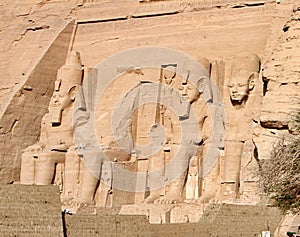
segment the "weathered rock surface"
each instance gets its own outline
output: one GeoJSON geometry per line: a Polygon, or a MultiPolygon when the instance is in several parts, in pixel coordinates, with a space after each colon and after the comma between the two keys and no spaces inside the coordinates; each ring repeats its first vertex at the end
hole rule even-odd
{"type": "Polygon", "coordinates": [[[24,236],[62,236],[63,230],[63,224],[60,206],[59,191],[58,187],[52,186],[36,186],[14,185],[0,185],[0,192],[1,195],[0,200],[1,205],[0,210],[0,231],[2,236],[9,236],[13,235],[24,236]]]}
{"type": "Polygon", "coordinates": [[[73,28],[72,19],[68,17],[72,5],[70,2],[56,1],[46,4],[47,1],[24,1],[16,3],[7,0],[6,3],[2,3],[1,26],[0,38],[1,52],[1,60],[0,67],[2,82],[0,94],[0,112],[1,116],[0,123],[1,136],[0,140],[1,148],[0,154],[1,158],[0,164],[1,164],[0,178],[2,183],[10,183],[19,179],[20,159],[21,151],[29,145],[35,143],[39,136],[41,119],[47,111],[50,98],[53,92],[54,82],[58,68],[64,64],[71,38],[73,28]]]}
{"type": "MultiPolygon", "coordinates": [[[[40,140],[41,129],[46,128],[41,118],[53,108],[48,105],[54,91],[55,81],[60,81],[58,69],[63,66],[70,51],[80,53],[84,76],[88,85],[76,100],[81,99],[78,107],[80,127],[83,131],[86,125],[95,122],[96,135],[89,137],[90,141],[71,145],[63,151],[63,162],[52,162],[57,168],[53,173],[53,181],[62,186],[62,192],[66,193],[66,175],[74,175],[66,204],[78,207],[83,204],[114,207],[129,204],[139,205],[143,202],[157,202],[161,205],[171,205],[177,201],[196,202],[222,202],[252,204],[259,202],[259,191],[257,172],[258,163],[264,159],[268,159],[274,142],[280,136],[293,131],[290,121],[292,114],[299,106],[300,12],[299,3],[295,1],[252,1],[231,0],[227,1],[173,0],[139,1],[81,0],[77,1],[47,0],[5,1],[0,2],[0,75],[3,81],[0,90],[0,183],[11,183],[20,181],[21,155],[24,149],[40,140]],[[155,104],[134,108],[133,94],[137,100],[142,101],[151,93],[144,88],[156,82],[172,87],[171,91],[158,94],[166,101],[173,96],[173,90],[178,90],[182,101],[188,102],[185,118],[190,116],[190,108],[196,111],[197,124],[203,135],[189,143],[183,157],[189,168],[178,180],[183,181],[175,186],[181,191],[171,195],[173,189],[171,185],[151,194],[147,189],[149,172],[159,168],[169,162],[182,144],[180,140],[180,126],[175,112],[165,107],[159,107],[155,104]],[[193,74],[190,64],[167,58],[167,62],[158,61],[165,55],[159,54],[157,61],[161,64],[155,69],[150,69],[141,63],[150,55],[139,55],[141,60],[118,61],[116,55],[124,50],[149,46],[163,48],[186,54],[202,65],[212,81],[201,86],[193,88],[189,81],[193,74]],[[94,147],[88,142],[98,140],[102,148],[113,163],[97,163],[96,178],[83,172],[83,163],[98,155],[81,152],[94,147]],[[134,144],[145,145],[150,142],[149,129],[158,145],[161,133],[153,127],[155,123],[167,127],[167,142],[163,141],[163,149],[152,157],[140,157],[134,144]],[[141,193],[114,189],[116,181],[127,183],[125,177],[117,177],[114,169],[119,167],[129,172],[141,172],[145,175],[130,185],[145,185],[141,193]],[[130,148],[128,153],[124,153],[112,133],[113,127],[111,120],[115,109],[121,114],[130,108],[134,111],[131,117],[117,120],[121,137],[129,131],[134,139],[122,145],[130,148]],[[212,143],[218,148],[218,157],[208,173],[201,177],[208,148],[212,143]],[[103,72],[114,76],[114,80],[107,86],[102,98],[96,101],[94,95],[101,83],[106,83],[103,72]],[[216,116],[225,127],[226,134],[213,133],[209,121],[210,116],[216,116]],[[188,153],[193,144],[197,146],[197,154],[193,156],[188,153]],[[196,91],[192,99],[186,94],[188,89],[196,91]],[[70,152],[76,161],[67,164],[70,152]],[[203,97],[208,90],[211,96],[207,101],[203,97]],[[121,103],[125,97],[133,104],[121,103]],[[218,145],[215,138],[216,134],[220,135],[218,145]],[[134,90],[143,84],[143,89],[134,90]],[[220,108],[225,109],[225,113],[220,113],[220,108]],[[57,176],[64,177],[57,181],[57,176]],[[208,110],[215,111],[209,115],[208,110]]],[[[57,142],[63,142],[57,132],[57,142]]],[[[145,209],[137,205],[137,212],[145,209]]],[[[164,169],[164,177],[170,174],[164,169]]],[[[161,214],[150,217],[156,219],[161,214]]],[[[34,154],[31,159],[38,159],[34,154]]]]}
{"type": "Polygon", "coordinates": [[[290,121],[292,113],[296,111],[299,107],[299,65],[300,35],[299,31],[300,23],[299,19],[300,13],[299,6],[295,5],[294,8],[290,8],[291,16],[282,27],[279,37],[273,42],[271,54],[265,65],[263,73],[263,78],[265,85],[265,94],[262,106],[261,122],[263,127],[281,129],[287,129],[290,121]]]}

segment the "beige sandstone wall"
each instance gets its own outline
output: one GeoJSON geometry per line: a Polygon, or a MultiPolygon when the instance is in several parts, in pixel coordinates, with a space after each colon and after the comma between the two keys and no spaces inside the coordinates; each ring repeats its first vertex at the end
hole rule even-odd
{"type": "Polygon", "coordinates": [[[276,6],[274,4],[257,6],[249,6],[242,8],[225,7],[220,9],[216,8],[217,4],[213,5],[209,9],[193,8],[188,11],[178,3],[180,1],[171,1],[172,5],[167,1],[161,4],[159,1],[152,4],[141,4],[141,8],[128,7],[119,11],[125,11],[120,14],[113,15],[113,10],[117,11],[117,9],[113,9],[101,15],[98,10],[94,17],[94,8],[88,6],[75,12],[79,22],[74,44],[74,50],[82,51],[82,57],[83,61],[86,66],[95,66],[107,57],[129,48],[144,46],[153,46],[166,47],[180,51],[189,55],[195,58],[204,57],[211,59],[232,57],[252,53],[263,55],[267,40],[270,34],[272,18],[276,6]],[[149,12],[161,15],[155,16],[149,15],[149,12]],[[93,17],[100,20],[93,21],[93,17]],[[131,14],[130,19],[125,17],[131,14]],[[159,12],[164,7],[165,11],[159,12]],[[136,12],[140,12],[137,17],[136,12]],[[108,12],[112,15],[107,16],[108,12]]]}
{"type": "MultiPolygon", "coordinates": [[[[42,1],[29,1],[15,2],[7,1],[2,3],[0,42],[2,48],[1,53],[0,73],[2,80],[0,95],[0,145],[0,182],[5,183],[19,181],[20,157],[22,149],[37,141],[40,133],[40,120],[47,111],[49,100],[52,93],[57,70],[64,63],[68,49],[79,50],[84,67],[94,67],[106,58],[126,49],[142,46],[159,46],[181,51],[195,58],[206,57],[212,62],[218,59],[224,59],[227,69],[233,57],[256,53],[260,58],[262,63],[264,86],[264,94],[261,105],[256,105],[262,108],[261,116],[254,122],[258,124],[253,139],[257,146],[259,159],[267,159],[274,139],[281,134],[287,132],[289,115],[292,110],[296,108],[298,92],[297,60],[298,34],[297,17],[298,11],[292,11],[297,5],[295,1],[254,1],[222,0],[202,1],[198,0],[142,1],[60,1],[56,0],[42,1]],[[77,25],[73,29],[73,19],[77,25]]],[[[222,94],[226,95],[226,80],[224,85],[219,85],[222,94]]]]}
{"type": "Polygon", "coordinates": [[[280,221],[281,217],[280,213],[276,209],[268,207],[256,206],[226,205],[210,205],[207,209],[198,223],[172,224],[149,224],[145,216],[111,215],[101,215],[101,213],[94,215],[65,215],[67,236],[122,236],[199,236],[203,237],[210,236],[254,236],[269,229],[272,235],[280,221]]]}
{"type": "Polygon", "coordinates": [[[58,187],[52,186],[5,185],[0,185],[0,233],[4,236],[10,236],[13,234],[19,236],[104,236],[108,237],[113,236],[213,236],[253,236],[264,230],[270,229],[272,234],[279,223],[281,216],[277,209],[271,207],[253,206],[227,205],[210,205],[206,210],[202,218],[199,223],[170,224],[158,225],[149,223],[146,216],[134,216],[109,214],[109,208],[106,212],[98,208],[97,215],[88,215],[84,214],[70,215],[65,214],[63,220],[60,209],[59,194],[58,187]]]}
{"type": "Polygon", "coordinates": [[[299,61],[299,21],[297,15],[299,18],[299,5],[292,1],[288,1],[282,5],[278,5],[275,16],[273,17],[272,30],[265,52],[266,56],[264,61],[262,74],[264,83],[264,94],[260,118],[262,126],[257,132],[255,139],[260,153],[261,159],[267,159],[274,143],[278,137],[293,130],[293,125],[290,123],[291,117],[296,110],[299,109],[299,66],[297,66],[299,61]]]}
{"type": "Polygon", "coordinates": [[[0,93],[0,131],[1,135],[0,142],[0,167],[0,183],[8,183],[19,180],[20,164],[20,156],[23,149],[37,141],[40,131],[41,118],[47,111],[50,98],[53,92],[54,84],[56,77],[57,69],[65,63],[66,56],[69,46],[73,29],[72,19],[67,17],[70,10],[70,4],[63,1],[53,1],[50,5],[37,4],[32,1],[7,1],[1,8],[4,13],[0,15],[3,18],[0,35],[1,53],[0,73],[2,83],[0,93]]]}
{"type": "Polygon", "coordinates": [[[2,183],[8,183],[14,181],[18,181],[19,177],[20,163],[20,155],[23,149],[36,142],[40,134],[40,126],[42,117],[46,113],[50,98],[53,92],[54,85],[54,81],[56,77],[57,69],[64,64],[73,28],[73,23],[63,25],[63,29],[39,61],[36,66],[19,89],[11,99],[0,120],[1,128],[1,136],[0,140],[1,146],[1,171],[0,175],[2,183]]]}
{"type": "MultiPolygon", "coordinates": [[[[261,113],[254,122],[256,127],[253,137],[258,153],[259,159],[268,159],[275,138],[293,129],[289,122],[290,114],[298,107],[299,89],[299,11],[299,2],[291,0],[264,1],[218,0],[188,0],[142,1],[134,0],[120,1],[104,0],[92,1],[88,0],[72,1],[55,0],[37,1],[30,0],[16,1],[5,0],[0,3],[0,74],[1,78],[0,95],[0,183],[19,182],[20,158],[23,149],[38,141],[42,117],[47,111],[50,98],[53,92],[57,69],[64,64],[68,50],[72,49],[80,52],[83,65],[87,67],[94,67],[106,58],[126,49],[142,46],[157,46],[170,48],[187,54],[195,58],[206,57],[211,61],[224,59],[227,69],[233,57],[255,53],[260,57],[262,65],[262,78],[263,87],[262,104],[258,104],[261,113]]],[[[254,235],[267,228],[268,222],[273,232],[279,220],[276,211],[260,211],[262,207],[237,207],[233,210],[230,206],[225,205],[213,215],[213,224],[206,223],[175,225],[170,224],[158,226],[148,224],[145,217],[109,216],[66,216],[68,234],[73,237],[78,234],[96,236],[106,230],[107,237],[116,234],[112,229],[128,235],[139,233],[144,236],[159,236],[167,233],[176,235],[180,230],[183,236],[216,234],[228,236],[254,235]],[[240,226],[240,230],[235,233],[236,226],[240,226]],[[261,218],[256,218],[256,214],[261,214],[261,218]],[[248,213],[247,218],[241,218],[248,213]]],[[[221,94],[228,95],[226,85],[218,84],[221,94]]],[[[128,201],[133,199],[132,194],[127,194],[128,201]]],[[[116,204],[124,202],[116,198],[116,204]]],[[[256,187],[248,193],[252,195],[256,187]]]]}
{"type": "Polygon", "coordinates": [[[262,108],[261,120],[265,128],[283,128],[287,129],[289,127],[290,112],[299,108],[299,68],[298,64],[299,60],[299,25],[300,27],[299,18],[300,14],[299,5],[290,5],[289,11],[291,15],[282,28],[278,38],[273,43],[272,48],[272,52],[265,65],[263,75],[267,87],[262,108]]]}
{"type": "Polygon", "coordinates": [[[0,185],[0,232],[1,236],[28,236],[26,237],[35,236],[51,236],[59,237],[63,236],[63,225],[60,207],[59,192],[58,187],[52,186],[35,186],[13,185],[0,185]]]}

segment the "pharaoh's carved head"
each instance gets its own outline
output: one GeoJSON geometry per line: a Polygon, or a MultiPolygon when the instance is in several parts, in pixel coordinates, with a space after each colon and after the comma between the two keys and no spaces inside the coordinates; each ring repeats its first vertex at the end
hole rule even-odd
{"type": "Polygon", "coordinates": [[[253,55],[243,58],[235,58],[233,62],[232,72],[232,76],[230,81],[228,85],[230,93],[230,98],[233,105],[236,105],[244,103],[247,101],[250,91],[254,89],[255,83],[258,78],[260,66],[260,63],[257,55],[253,55]]]}
{"type": "Polygon", "coordinates": [[[179,86],[179,91],[180,91],[183,98],[191,104],[197,100],[199,99],[200,93],[196,87],[191,84],[188,80],[189,79],[183,79],[180,88],[179,86]]]}
{"type": "Polygon", "coordinates": [[[49,108],[52,115],[52,123],[58,125],[61,123],[62,112],[66,109],[71,106],[72,102],[75,100],[75,96],[79,85],[81,84],[82,76],[82,66],[81,66],[79,53],[75,52],[70,52],[66,60],[66,64],[59,69],[57,75],[57,79],[55,82],[55,89],[50,101],[50,105],[49,108]]]}
{"type": "Polygon", "coordinates": [[[177,65],[175,64],[170,64],[166,65],[162,65],[163,75],[164,81],[167,85],[171,85],[176,75],[176,69],[177,65]]]}

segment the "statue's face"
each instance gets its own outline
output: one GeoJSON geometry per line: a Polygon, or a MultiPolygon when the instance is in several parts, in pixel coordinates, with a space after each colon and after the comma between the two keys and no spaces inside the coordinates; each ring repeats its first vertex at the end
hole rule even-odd
{"type": "Polygon", "coordinates": [[[199,91],[191,84],[189,83],[185,83],[187,84],[182,84],[179,88],[180,92],[181,90],[181,95],[184,97],[188,98],[188,100],[191,104],[192,103],[198,99],[200,95],[199,91]]]}
{"type": "Polygon", "coordinates": [[[68,107],[69,107],[72,102],[71,94],[65,89],[60,88],[56,88],[56,89],[53,94],[50,101],[49,113],[51,114],[51,122],[54,126],[54,124],[57,126],[61,124],[62,118],[62,114],[64,110],[68,107]]]}
{"type": "Polygon", "coordinates": [[[234,101],[241,102],[248,97],[249,91],[249,84],[248,80],[249,74],[245,75],[244,75],[241,73],[234,75],[230,82],[228,86],[229,87],[230,95],[231,100],[234,101]]]}
{"type": "Polygon", "coordinates": [[[62,91],[60,90],[58,91],[54,91],[53,95],[50,102],[53,107],[58,109],[63,110],[68,107],[71,103],[72,102],[70,94],[66,91],[62,91]]]}
{"type": "Polygon", "coordinates": [[[175,69],[173,68],[169,68],[169,71],[168,68],[165,69],[163,69],[163,75],[165,82],[167,85],[171,85],[172,83],[172,81],[176,75],[175,69]]]}

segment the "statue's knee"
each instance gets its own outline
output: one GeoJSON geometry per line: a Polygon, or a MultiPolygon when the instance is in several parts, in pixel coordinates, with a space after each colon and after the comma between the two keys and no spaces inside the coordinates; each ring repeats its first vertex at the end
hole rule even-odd
{"type": "Polygon", "coordinates": [[[50,164],[54,162],[51,160],[52,159],[44,156],[39,156],[37,160],[39,164],[50,164]]]}
{"type": "Polygon", "coordinates": [[[32,155],[25,154],[23,153],[21,157],[21,163],[20,180],[21,184],[34,184],[35,166],[35,160],[32,156],[32,155]]]}
{"type": "Polygon", "coordinates": [[[67,152],[65,156],[66,163],[67,162],[70,164],[79,164],[80,160],[78,155],[77,155],[76,151],[70,151],[72,152],[67,152]]]}
{"type": "Polygon", "coordinates": [[[22,165],[20,166],[24,166],[25,165],[26,166],[33,162],[33,157],[22,156],[21,159],[21,163],[22,165]]]}

